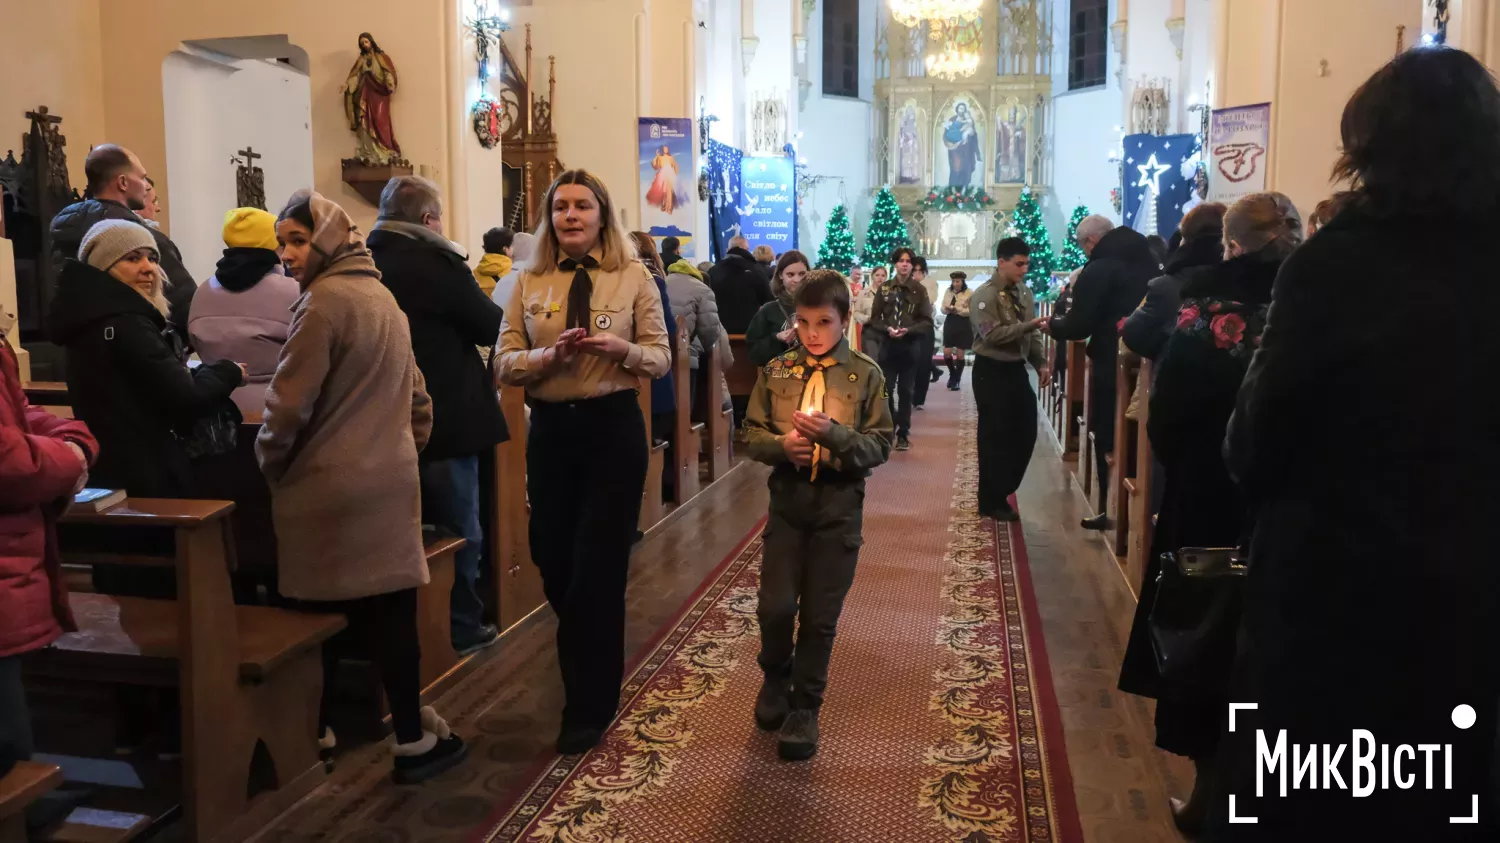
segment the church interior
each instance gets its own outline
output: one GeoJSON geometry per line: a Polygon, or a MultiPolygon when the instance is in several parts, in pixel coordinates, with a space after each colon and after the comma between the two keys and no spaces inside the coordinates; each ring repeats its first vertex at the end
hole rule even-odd
{"type": "Polygon", "coordinates": [[[0,670],[0,843],[165,841],[1066,841],[1494,839],[1500,672],[1480,653],[1500,586],[1474,571],[1500,453],[1500,418],[1484,399],[1484,231],[1498,198],[1468,201],[1415,168],[1455,171],[1452,187],[1490,183],[1488,119],[1500,120],[1500,1],[1475,0],[264,0],[0,0],[0,670]],[[1353,728],[1395,743],[1395,788],[1363,800],[1337,790],[1259,798],[1261,768],[1285,782],[1353,728]],[[1402,785],[1401,756],[1419,741],[1452,751],[1446,788],[1402,785]],[[1461,313],[1414,326],[1429,290],[1461,313]],[[1234,725],[1260,704],[1261,746],[1234,725]],[[1325,713],[1355,696],[1350,723],[1325,713]],[[1352,457],[1318,437],[1361,442],[1352,457]]]}

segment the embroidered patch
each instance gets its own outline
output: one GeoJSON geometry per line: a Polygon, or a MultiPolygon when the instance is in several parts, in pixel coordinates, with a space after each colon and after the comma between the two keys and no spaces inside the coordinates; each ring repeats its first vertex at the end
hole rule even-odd
{"type": "Polygon", "coordinates": [[[792,361],[796,360],[798,355],[796,351],[788,351],[781,355],[781,359],[787,361],[792,361]]]}
{"type": "Polygon", "coordinates": [[[981,302],[977,304],[978,309],[982,310],[986,309],[986,304],[985,302],[981,302]]]}
{"type": "Polygon", "coordinates": [[[611,327],[612,323],[611,317],[607,314],[601,313],[596,316],[594,320],[595,327],[601,330],[607,330],[611,327]]]}
{"type": "Polygon", "coordinates": [[[791,369],[792,374],[800,377],[805,371],[803,365],[797,365],[791,369]]]}
{"type": "Polygon", "coordinates": [[[857,373],[850,373],[848,377],[849,382],[854,383],[858,381],[859,377],[857,373]]]}
{"type": "Polygon", "coordinates": [[[540,314],[543,310],[543,305],[539,303],[533,303],[528,307],[528,311],[532,316],[540,314]]]}

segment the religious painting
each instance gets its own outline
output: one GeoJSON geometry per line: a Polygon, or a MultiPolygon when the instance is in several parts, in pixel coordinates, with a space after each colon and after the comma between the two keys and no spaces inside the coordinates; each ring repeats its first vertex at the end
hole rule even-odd
{"type": "Polygon", "coordinates": [[[995,121],[995,145],[993,179],[993,184],[1025,184],[1027,180],[1028,142],[1027,126],[1029,110],[1012,100],[997,111],[995,121]]]}
{"type": "Polygon", "coordinates": [[[345,111],[350,128],[357,136],[356,161],[370,165],[388,165],[404,163],[393,129],[390,103],[398,82],[397,72],[393,62],[369,33],[359,34],[358,44],[360,52],[349,72],[343,91],[345,111]]]}
{"type": "Polygon", "coordinates": [[[920,136],[921,112],[915,101],[908,100],[897,116],[897,176],[894,182],[899,185],[916,185],[922,183],[925,159],[920,136]]]}
{"type": "Polygon", "coordinates": [[[963,188],[980,185],[984,179],[983,155],[984,115],[977,102],[967,94],[957,94],[941,109],[935,129],[940,143],[934,142],[935,181],[939,186],[963,188]]]}
{"type": "Polygon", "coordinates": [[[695,188],[695,182],[692,146],[692,120],[688,118],[660,118],[640,117],[638,121],[638,155],[641,193],[641,220],[647,231],[657,242],[668,236],[678,237],[682,244],[681,255],[689,257],[694,256],[693,233],[696,209],[690,188],[695,188]]]}

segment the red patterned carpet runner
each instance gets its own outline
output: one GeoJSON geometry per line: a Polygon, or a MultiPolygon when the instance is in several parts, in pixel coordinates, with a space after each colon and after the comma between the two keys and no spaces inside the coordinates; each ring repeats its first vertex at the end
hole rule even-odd
{"type": "Polygon", "coordinates": [[[968,391],[933,395],[914,427],[912,451],[896,455],[869,482],[861,565],[840,623],[822,716],[820,752],[812,761],[790,765],[777,759],[775,736],[757,731],[751,713],[760,682],[755,606],[761,542],[758,536],[723,566],[634,670],[622,692],[622,716],[600,747],[585,755],[553,759],[484,833],[483,843],[822,841],[1082,841],[1019,524],[998,528],[976,516],[974,403],[968,391]]]}

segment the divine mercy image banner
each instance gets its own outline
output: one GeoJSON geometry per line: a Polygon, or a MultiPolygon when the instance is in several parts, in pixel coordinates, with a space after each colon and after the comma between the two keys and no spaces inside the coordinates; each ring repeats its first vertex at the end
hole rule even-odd
{"type": "Polygon", "coordinates": [[[696,248],[693,241],[695,173],[692,151],[692,120],[688,118],[656,118],[638,117],[640,208],[642,227],[660,244],[662,237],[675,236],[680,239],[682,257],[696,257],[696,248]]]}

